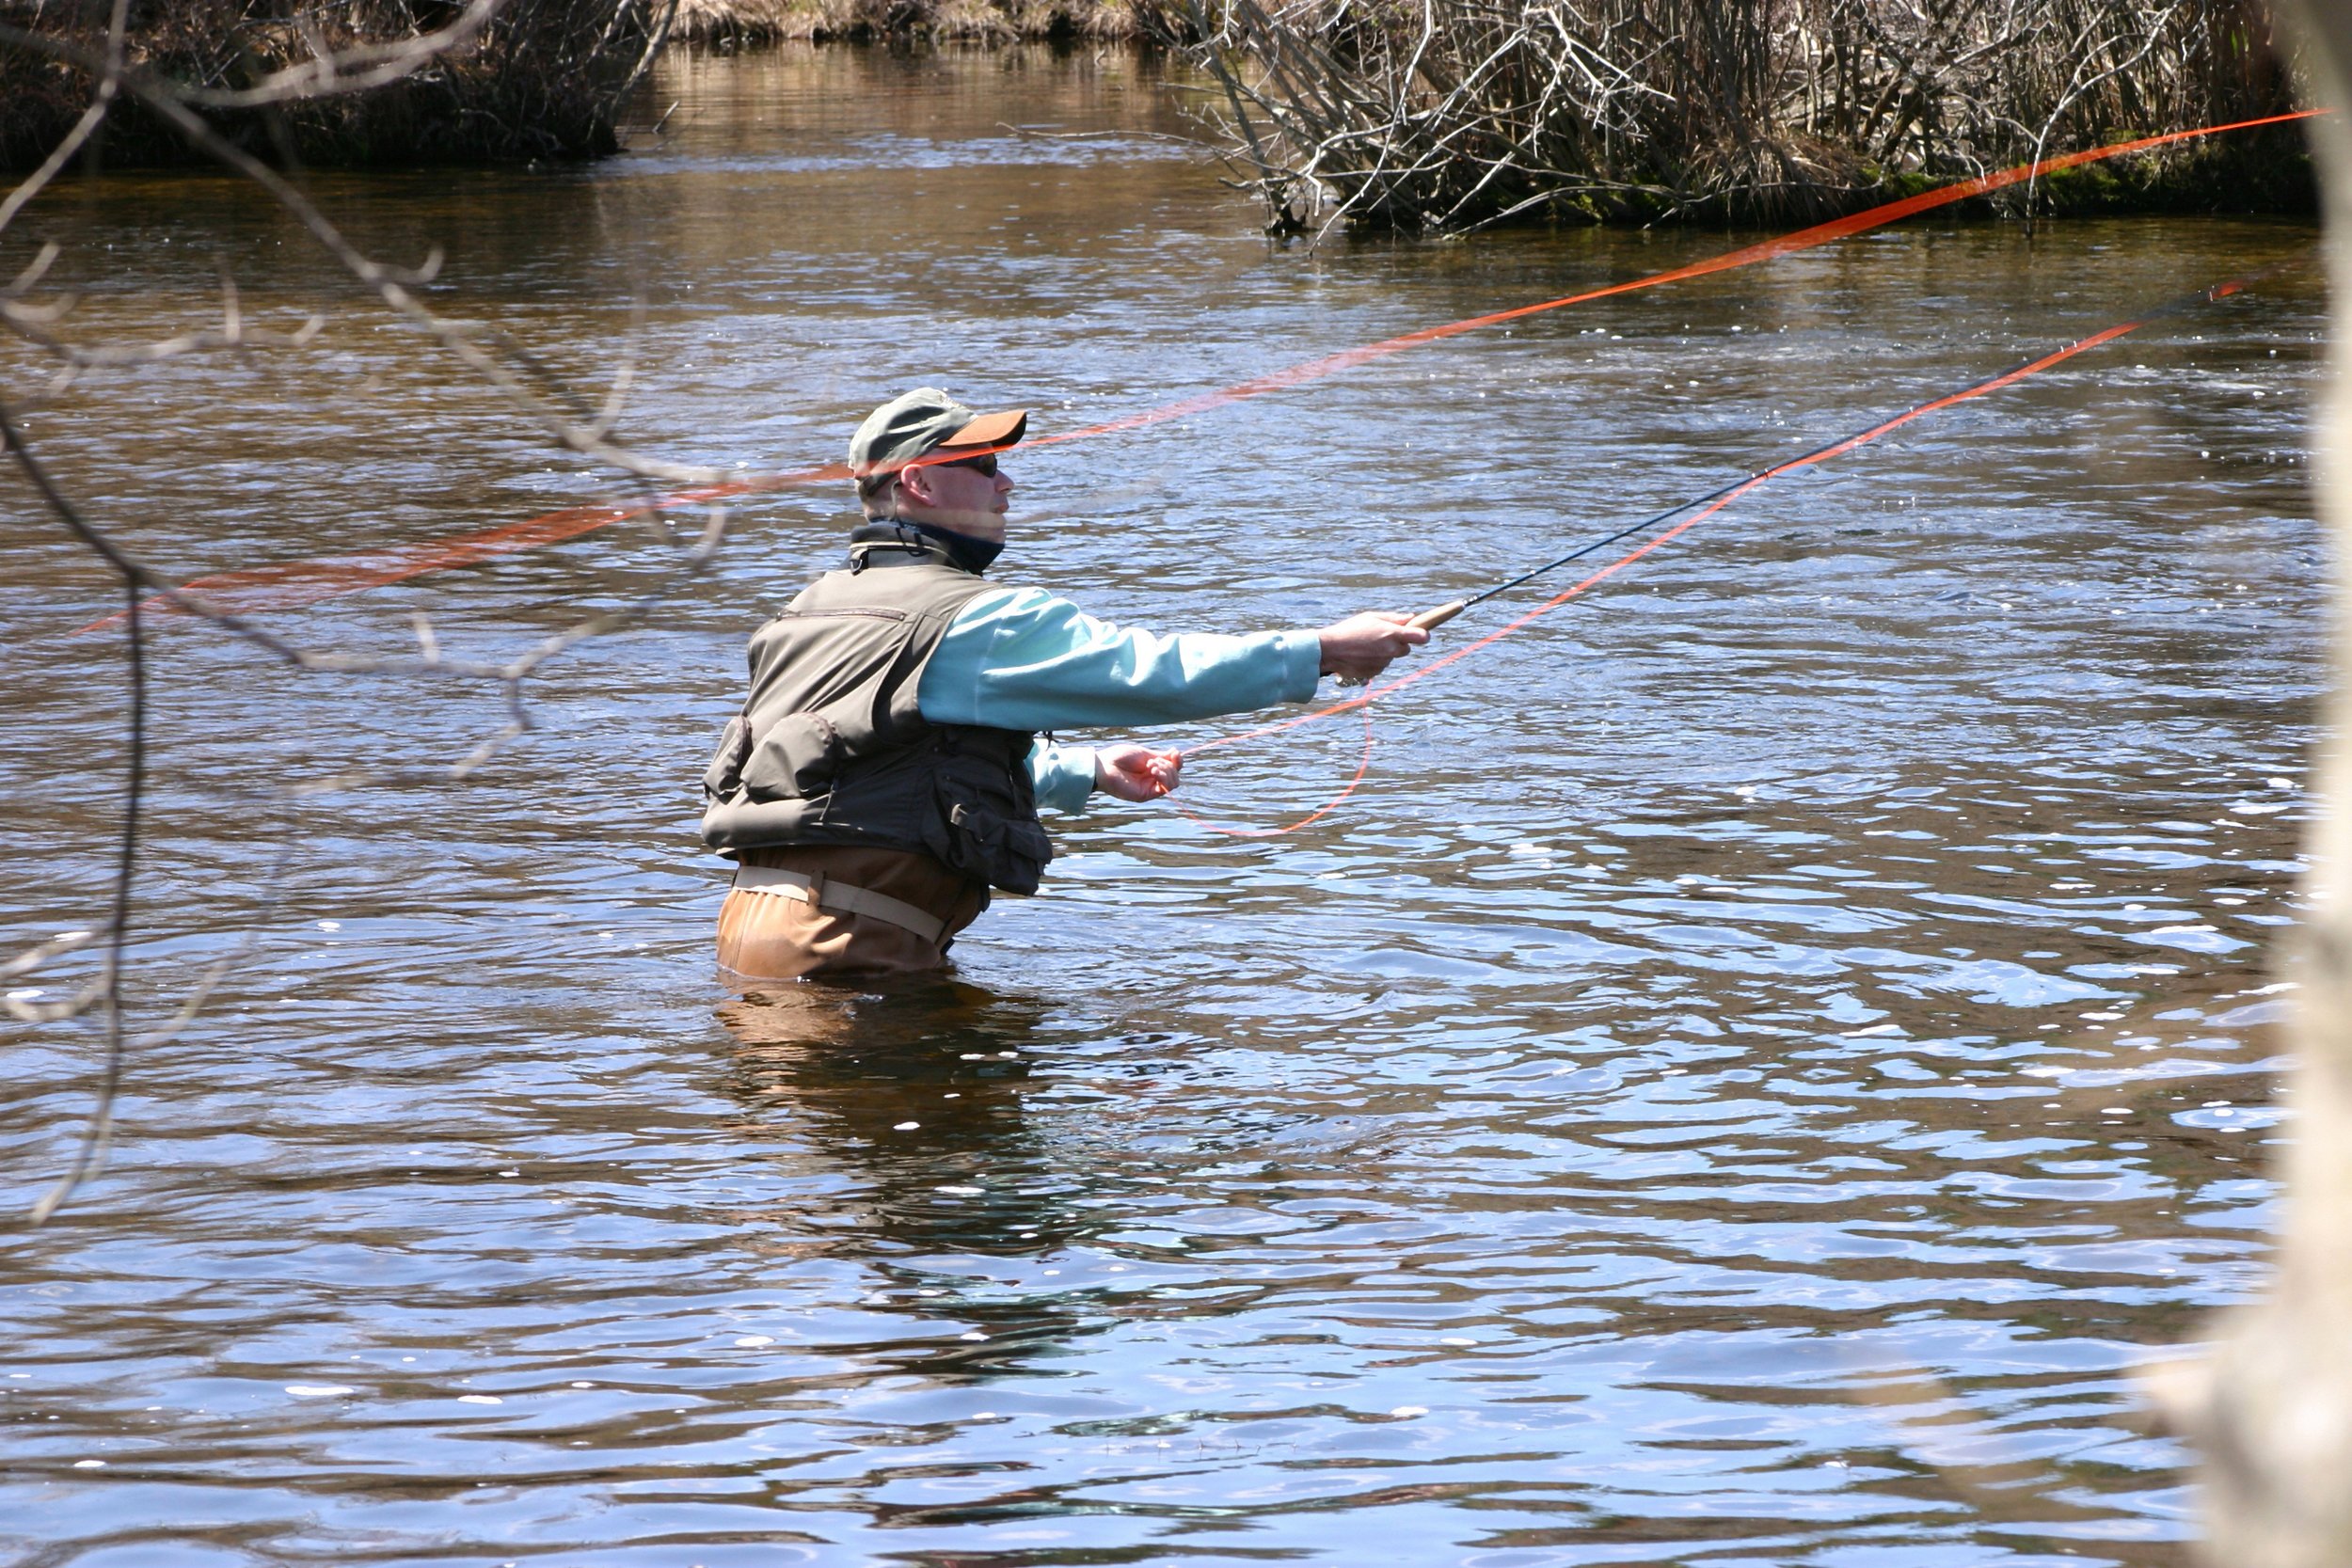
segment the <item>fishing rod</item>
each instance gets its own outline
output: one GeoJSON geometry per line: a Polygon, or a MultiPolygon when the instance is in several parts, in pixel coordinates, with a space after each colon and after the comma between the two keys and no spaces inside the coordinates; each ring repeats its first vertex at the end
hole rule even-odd
{"type": "Polygon", "coordinates": [[[1726,499],[1740,487],[1762,477],[1768,470],[1746,476],[1708,494],[1691,499],[1592,541],[1550,562],[1477,593],[1412,615],[1407,624],[1425,630],[1434,630],[1469,610],[1549,574],[1579,560],[1649,529],[1658,527],[1682,513],[1720,498],[1726,499]]]}
{"type": "MultiPolygon", "coordinates": [[[[1981,394],[2046,367],[2053,357],[2046,356],[1914,408],[1898,418],[1840,437],[1699,496],[1692,497],[1584,545],[1541,565],[1472,594],[1457,598],[1413,616],[1408,624],[1425,630],[1434,629],[1469,610],[1549,575],[1575,562],[1713,501],[1725,500],[1781,473],[1814,465],[1848,451],[1925,413],[1981,394]]],[[[2279,268],[2272,267],[2178,297],[2063,351],[2068,356],[2148,325],[2231,296],[2273,275],[2279,268]]]]}
{"type": "Polygon", "coordinates": [[[1659,530],[1642,544],[1501,626],[1404,674],[1304,714],[1181,749],[1184,756],[1237,745],[1360,708],[1365,714],[1364,753],[1348,783],[1325,804],[1290,824],[1269,829],[1234,828],[1215,823],[1175,801],[1175,810],[1224,837],[1270,838],[1293,833],[1332,813],[1360,787],[1368,773],[1374,744],[1370,705],[1501,641],[1661,547],[1748,492],[1775,478],[1851,451],[1922,417],[2005,388],[2168,317],[2232,296],[2280,269],[2273,267],[2188,293],[1999,373],[1916,404],[1867,428],[1846,435],[1629,524],[1527,572],[1413,616],[1408,623],[1427,630],[1445,624],[1468,610],[1650,529],[1659,530]]]}

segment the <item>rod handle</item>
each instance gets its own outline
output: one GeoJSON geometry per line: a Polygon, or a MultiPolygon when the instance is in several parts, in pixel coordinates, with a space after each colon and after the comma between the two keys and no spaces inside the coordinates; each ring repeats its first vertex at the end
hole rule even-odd
{"type": "Polygon", "coordinates": [[[1407,624],[1424,630],[1433,630],[1463,612],[1468,607],[1468,600],[1456,599],[1413,616],[1407,624]]]}

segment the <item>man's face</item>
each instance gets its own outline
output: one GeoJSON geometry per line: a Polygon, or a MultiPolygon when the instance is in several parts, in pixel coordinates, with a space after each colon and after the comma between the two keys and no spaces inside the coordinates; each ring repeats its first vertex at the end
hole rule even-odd
{"type": "Polygon", "coordinates": [[[1001,468],[996,454],[953,462],[927,462],[907,467],[899,475],[898,514],[908,520],[928,523],[978,539],[1002,542],[1013,482],[1001,468]]]}

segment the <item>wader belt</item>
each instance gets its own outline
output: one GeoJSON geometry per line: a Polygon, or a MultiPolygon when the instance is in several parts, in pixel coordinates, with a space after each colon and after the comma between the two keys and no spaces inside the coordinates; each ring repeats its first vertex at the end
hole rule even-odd
{"type": "Polygon", "coordinates": [[[946,935],[946,923],[911,903],[860,887],[790,870],[742,864],[736,871],[733,885],[739,890],[798,898],[818,908],[844,913],[865,915],[906,929],[936,944],[946,935]]]}

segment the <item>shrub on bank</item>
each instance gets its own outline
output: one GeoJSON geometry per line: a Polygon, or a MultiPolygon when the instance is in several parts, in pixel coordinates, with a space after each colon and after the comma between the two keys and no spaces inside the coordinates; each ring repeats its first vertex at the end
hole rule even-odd
{"type": "MultiPolygon", "coordinates": [[[[480,31],[396,81],[360,92],[304,93],[278,106],[206,110],[207,118],[230,140],[262,154],[320,165],[386,165],[595,155],[615,150],[618,108],[671,19],[670,0],[506,0],[480,31]]],[[[199,90],[237,91],[327,51],[408,43],[459,21],[463,8],[452,0],[348,0],[330,8],[294,10],[280,0],[148,0],[133,7],[125,57],[131,66],[163,82],[199,90]]],[[[29,40],[0,39],[0,167],[32,167],[56,146],[91,102],[110,7],[87,0],[45,0],[0,11],[0,19],[30,34],[29,40]]],[[[197,159],[179,135],[131,102],[109,114],[99,153],[109,164],[169,164],[197,159]]]]}
{"type": "Polygon", "coordinates": [[[1121,40],[1157,34],[1161,8],[1156,0],[679,0],[675,33],[688,40],[725,45],[791,40],[868,40],[915,37],[965,40],[1057,39],[1121,40]]]}
{"type": "MultiPolygon", "coordinates": [[[[1495,0],[1186,0],[1201,62],[1216,74],[1231,154],[1283,231],[1344,224],[1446,233],[1506,220],[1789,222],[1816,219],[1930,184],[2141,135],[2277,114],[2292,103],[2266,0],[2181,0],[2158,9],[2121,0],[2041,0],[2026,7],[1970,0],[1589,0],[1576,8],[1495,0]]],[[[2310,208],[2312,183],[2298,132],[2294,130],[2143,157],[2125,168],[2037,183],[2030,200],[2090,207],[2310,208]]]]}

